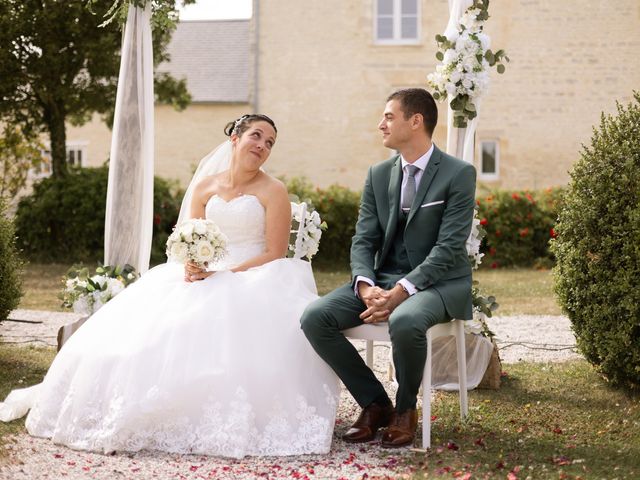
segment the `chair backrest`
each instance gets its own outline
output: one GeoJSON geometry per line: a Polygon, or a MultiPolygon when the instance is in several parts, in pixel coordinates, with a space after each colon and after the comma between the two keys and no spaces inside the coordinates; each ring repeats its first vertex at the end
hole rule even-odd
{"type": "MultiPolygon", "coordinates": [[[[307,208],[307,204],[304,202],[300,202],[302,203],[296,204],[299,208],[300,218],[300,222],[297,230],[291,230],[291,232],[296,234],[294,245],[293,243],[294,249],[293,258],[300,259],[305,255],[302,249],[303,243],[303,238],[304,226],[307,208]]],[[[293,208],[292,210],[292,222],[293,220],[293,208]]],[[[292,202],[292,206],[294,205],[292,202]]]]}

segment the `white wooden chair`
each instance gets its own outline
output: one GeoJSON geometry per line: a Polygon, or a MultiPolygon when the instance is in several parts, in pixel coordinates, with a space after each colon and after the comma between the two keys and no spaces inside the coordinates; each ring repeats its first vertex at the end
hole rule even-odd
{"type": "MultiPolygon", "coordinates": [[[[427,332],[427,355],[424,370],[422,385],[422,424],[422,442],[425,449],[430,447],[431,419],[432,340],[437,337],[453,335],[456,340],[459,383],[460,418],[464,420],[468,413],[467,384],[466,352],[463,320],[455,319],[449,322],[434,325],[427,332]]],[[[342,331],[347,338],[366,340],[366,363],[371,369],[373,366],[373,341],[380,341],[390,342],[388,322],[373,324],[366,324],[342,331]]]]}

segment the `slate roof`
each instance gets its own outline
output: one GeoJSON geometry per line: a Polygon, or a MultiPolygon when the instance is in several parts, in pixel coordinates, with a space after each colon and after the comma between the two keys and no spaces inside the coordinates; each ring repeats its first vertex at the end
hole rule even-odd
{"type": "Polygon", "coordinates": [[[216,102],[227,103],[236,102],[247,103],[249,98],[250,45],[249,20],[212,20],[208,21],[189,21],[179,22],[168,47],[170,61],[158,65],[158,71],[171,73],[176,79],[186,78],[188,89],[192,96],[192,102],[216,102]]]}

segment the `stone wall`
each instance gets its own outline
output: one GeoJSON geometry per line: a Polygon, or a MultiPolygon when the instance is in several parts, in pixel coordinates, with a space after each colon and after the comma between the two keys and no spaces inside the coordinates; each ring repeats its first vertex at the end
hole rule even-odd
{"type": "MultiPolygon", "coordinates": [[[[289,175],[306,175],[315,183],[323,185],[336,182],[356,188],[361,187],[368,165],[389,156],[376,129],[387,95],[395,89],[410,86],[425,86],[426,75],[435,68],[435,35],[445,28],[448,16],[448,2],[444,0],[422,0],[421,44],[405,46],[376,45],[373,40],[373,0],[326,0],[322,2],[283,1],[261,3],[259,10],[259,108],[274,117],[279,124],[280,136],[270,164],[275,171],[289,175]]],[[[497,140],[499,144],[499,178],[485,184],[512,188],[538,188],[566,183],[571,165],[578,158],[581,144],[588,142],[592,126],[598,123],[601,111],[614,112],[616,100],[627,103],[632,97],[632,90],[640,88],[640,6],[637,0],[621,0],[614,3],[591,0],[558,2],[553,0],[492,0],[487,28],[495,49],[504,48],[511,59],[504,76],[493,72],[491,90],[482,103],[479,126],[476,136],[478,151],[481,140],[497,140]]],[[[440,122],[435,135],[435,142],[444,148],[446,136],[446,108],[440,103],[440,122]]]]}

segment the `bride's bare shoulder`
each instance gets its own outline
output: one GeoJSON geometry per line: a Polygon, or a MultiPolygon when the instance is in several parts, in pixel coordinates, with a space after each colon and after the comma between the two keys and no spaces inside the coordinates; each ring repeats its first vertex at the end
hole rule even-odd
{"type": "Polygon", "coordinates": [[[265,174],[265,178],[264,187],[265,192],[270,198],[288,199],[288,193],[286,185],[280,180],[274,177],[265,174]]]}
{"type": "Polygon", "coordinates": [[[204,177],[196,184],[195,188],[195,192],[202,193],[200,192],[205,192],[217,189],[219,185],[221,177],[221,173],[216,173],[218,174],[211,175],[204,177]]]}

